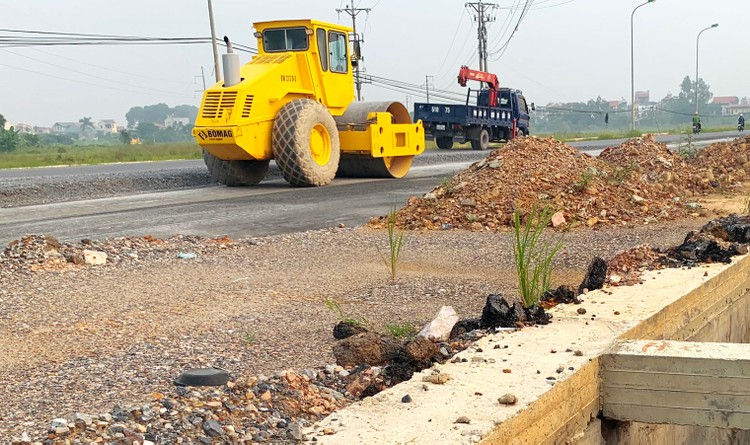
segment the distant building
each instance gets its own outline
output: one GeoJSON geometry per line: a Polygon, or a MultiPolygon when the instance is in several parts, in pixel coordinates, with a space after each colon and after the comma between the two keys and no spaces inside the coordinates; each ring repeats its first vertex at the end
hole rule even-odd
{"type": "Polygon", "coordinates": [[[6,130],[9,130],[12,126],[13,125],[9,122],[7,120],[4,124],[4,128],[2,129],[6,130]]]}
{"type": "Polygon", "coordinates": [[[35,134],[50,134],[52,131],[53,130],[49,127],[45,127],[35,126],[33,128],[35,134]]]}
{"type": "Polygon", "coordinates": [[[741,113],[746,114],[750,113],[750,104],[741,105],[730,105],[722,107],[722,114],[727,115],[738,115],[741,113]]]}
{"type": "Polygon", "coordinates": [[[115,121],[111,119],[105,119],[97,122],[96,127],[97,130],[106,133],[117,133],[117,125],[115,121]]]}
{"type": "Polygon", "coordinates": [[[165,120],[163,125],[164,127],[165,128],[174,126],[178,124],[185,126],[189,125],[190,121],[190,118],[169,116],[165,120]]]}
{"type": "Polygon", "coordinates": [[[611,109],[616,110],[620,108],[621,106],[625,106],[628,104],[624,101],[618,100],[610,100],[612,101],[607,101],[607,103],[611,109]]]}
{"type": "Polygon", "coordinates": [[[34,129],[31,125],[23,123],[19,123],[14,126],[15,131],[20,132],[18,133],[34,134],[34,129]]]}
{"type": "Polygon", "coordinates": [[[738,97],[734,96],[715,96],[712,101],[711,104],[715,104],[725,106],[732,105],[736,105],[740,102],[738,97]]]}
{"type": "Polygon", "coordinates": [[[77,134],[80,129],[80,124],[76,122],[56,122],[52,127],[52,133],[63,134],[77,134]]]}
{"type": "Polygon", "coordinates": [[[650,91],[636,91],[635,94],[635,103],[638,105],[649,105],[650,101],[650,91]]]}

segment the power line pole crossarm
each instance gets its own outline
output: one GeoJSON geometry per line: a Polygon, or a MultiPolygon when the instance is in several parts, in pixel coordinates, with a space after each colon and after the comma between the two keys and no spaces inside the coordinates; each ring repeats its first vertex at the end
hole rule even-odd
{"type": "MultiPolygon", "coordinates": [[[[355,8],[354,4],[354,0],[351,0],[351,4],[343,9],[336,9],[337,13],[346,12],[352,18],[353,37],[352,41],[353,45],[353,55],[352,60],[357,62],[363,59],[361,55],[361,43],[363,42],[357,33],[356,20],[357,15],[361,12],[369,13],[372,8],[355,8]]],[[[362,80],[360,76],[360,67],[358,62],[354,69],[355,82],[357,94],[357,100],[361,102],[361,90],[362,80]]]]}
{"type": "Polygon", "coordinates": [[[499,7],[497,4],[489,3],[485,3],[480,0],[475,3],[466,3],[465,7],[472,9],[475,14],[475,20],[477,24],[478,52],[479,64],[479,71],[488,72],[487,60],[488,56],[487,47],[487,32],[486,23],[495,21],[495,16],[490,12],[499,7]]]}

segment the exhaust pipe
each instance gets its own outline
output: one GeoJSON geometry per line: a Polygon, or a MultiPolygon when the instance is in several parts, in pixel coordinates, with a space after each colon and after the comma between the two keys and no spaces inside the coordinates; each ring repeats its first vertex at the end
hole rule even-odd
{"type": "Polygon", "coordinates": [[[229,38],[225,35],[224,40],[227,47],[227,53],[222,55],[224,78],[224,87],[230,87],[241,83],[239,55],[233,52],[232,46],[229,38]]]}

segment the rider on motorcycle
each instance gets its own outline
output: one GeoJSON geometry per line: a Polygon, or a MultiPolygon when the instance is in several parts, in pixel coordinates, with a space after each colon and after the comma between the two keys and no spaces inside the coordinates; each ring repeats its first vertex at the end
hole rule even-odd
{"type": "Polygon", "coordinates": [[[699,115],[697,111],[694,114],[693,119],[692,119],[694,131],[697,130],[699,131],[701,128],[701,120],[699,115]]]}
{"type": "Polygon", "coordinates": [[[740,113],[738,120],[738,127],[744,129],[745,123],[745,119],[742,113],[740,113]]]}

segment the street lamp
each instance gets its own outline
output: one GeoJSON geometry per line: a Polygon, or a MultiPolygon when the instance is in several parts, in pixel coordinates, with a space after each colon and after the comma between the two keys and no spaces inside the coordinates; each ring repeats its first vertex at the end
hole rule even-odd
{"type": "Polygon", "coordinates": [[[635,131],[635,119],[636,115],[635,102],[634,77],[634,41],[633,37],[634,23],[634,15],[637,9],[650,3],[652,3],[657,0],[649,0],[639,5],[632,11],[631,16],[631,130],[635,131]]]}
{"type": "Polygon", "coordinates": [[[703,29],[698,33],[696,40],[696,66],[695,89],[695,97],[696,113],[700,112],[699,111],[698,94],[698,79],[699,71],[698,73],[699,53],[699,40],[702,33],[710,29],[718,27],[719,26],[718,22],[710,26],[703,29]]]}

